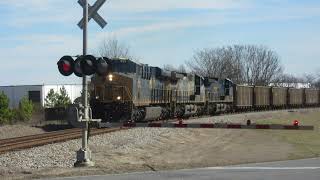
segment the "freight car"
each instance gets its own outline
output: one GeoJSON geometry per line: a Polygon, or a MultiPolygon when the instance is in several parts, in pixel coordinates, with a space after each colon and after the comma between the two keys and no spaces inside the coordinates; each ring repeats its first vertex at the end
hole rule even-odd
{"type": "Polygon", "coordinates": [[[305,105],[308,106],[314,106],[318,105],[320,98],[319,100],[320,96],[319,91],[318,89],[305,89],[305,105]]]}
{"type": "Polygon", "coordinates": [[[145,64],[139,64],[127,59],[108,59],[108,73],[104,76],[93,76],[91,80],[91,98],[90,103],[92,110],[93,117],[97,119],[102,119],[102,127],[105,122],[121,122],[130,120],[137,121],[149,121],[161,119],[167,119],[175,117],[183,118],[181,117],[199,116],[204,114],[208,114],[212,115],[223,112],[284,108],[294,107],[313,106],[319,105],[319,89],[302,89],[271,87],[235,85],[230,79],[221,79],[209,77],[202,77],[196,74],[171,71],[167,71],[157,67],[149,66],[145,64]]]}
{"type": "Polygon", "coordinates": [[[234,85],[235,96],[234,101],[234,108],[237,110],[252,110],[254,105],[254,103],[253,98],[254,100],[253,93],[254,87],[252,86],[246,86],[238,85],[234,85]]]}
{"type": "Polygon", "coordinates": [[[271,107],[274,109],[286,108],[287,106],[287,98],[288,98],[287,94],[288,88],[280,87],[272,87],[271,93],[272,99],[271,107]]]}

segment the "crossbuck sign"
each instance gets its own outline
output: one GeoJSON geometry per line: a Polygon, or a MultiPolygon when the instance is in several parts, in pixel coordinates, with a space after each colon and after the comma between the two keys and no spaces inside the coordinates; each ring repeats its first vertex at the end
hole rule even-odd
{"type": "MultiPolygon", "coordinates": [[[[94,4],[93,6],[89,5],[88,6],[88,21],[90,21],[92,17],[100,27],[103,28],[107,25],[107,23],[98,13],[98,11],[105,2],[107,0],[97,0],[94,4]]],[[[82,29],[83,29],[84,21],[83,17],[78,24],[78,26],[82,29]]],[[[85,5],[85,4],[83,0],[78,0],[78,2],[83,8],[85,5]]]]}

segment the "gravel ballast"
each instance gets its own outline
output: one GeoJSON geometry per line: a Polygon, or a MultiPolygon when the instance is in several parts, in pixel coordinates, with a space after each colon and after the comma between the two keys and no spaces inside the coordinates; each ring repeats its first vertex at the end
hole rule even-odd
{"type": "MultiPolygon", "coordinates": [[[[73,167],[73,165],[76,160],[76,152],[81,146],[81,139],[76,139],[65,142],[46,145],[39,147],[32,148],[20,151],[11,152],[0,155],[0,162],[1,166],[10,169],[34,169],[56,167],[73,167]]],[[[134,129],[126,130],[90,137],[89,144],[90,147],[94,147],[94,149],[99,149],[103,148],[105,151],[121,153],[126,153],[135,151],[135,148],[149,144],[155,143],[160,136],[164,134],[167,136],[183,132],[183,130],[178,130],[154,128],[150,129],[146,128],[136,128],[134,129]]],[[[93,154],[94,157],[94,151],[93,154]]]]}

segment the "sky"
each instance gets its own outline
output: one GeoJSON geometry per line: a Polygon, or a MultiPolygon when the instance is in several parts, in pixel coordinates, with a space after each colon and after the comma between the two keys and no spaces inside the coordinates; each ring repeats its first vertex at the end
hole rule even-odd
{"type": "MultiPolygon", "coordinates": [[[[238,44],[264,45],[277,52],[280,57],[286,73],[301,75],[305,73],[314,73],[320,69],[319,59],[320,55],[320,0],[314,0],[166,0],[108,0],[98,12],[109,24],[102,30],[92,19],[89,23],[88,40],[88,54],[96,54],[102,41],[111,37],[116,38],[123,43],[128,45],[133,56],[138,57],[141,63],[162,67],[165,63],[177,66],[191,59],[195,51],[205,48],[212,48],[238,44]]],[[[82,53],[82,32],[77,25],[82,17],[82,9],[76,0],[0,0],[0,52],[1,56],[0,81],[0,86],[5,85],[81,83],[81,79],[74,76],[64,77],[58,71],[56,63],[63,55],[78,55],[82,53]]],[[[91,5],[96,1],[88,0],[91,5]]]]}

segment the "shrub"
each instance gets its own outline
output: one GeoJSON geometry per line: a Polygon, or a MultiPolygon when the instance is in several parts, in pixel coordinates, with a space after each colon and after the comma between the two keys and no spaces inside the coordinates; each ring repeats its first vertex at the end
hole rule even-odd
{"type": "Polygon", "coordinates": [[[9,123],[12,118],[13,118],[13,114],[12,112],[9,108],[9,101],[8,97],[3,93],[5,92],[1,92],[0,95],[0,122],[1,124],[8,123],[9,123]]]}
{"type": "Polygon", "coordinates": [[[34,108],[32,101],[25,97],[20,100],[19,107],[18,109],[10,109],[9,106],[9,100],[7,96],[2,92],[1,94],[0,92],[0,124],[7,124],[15,122],[19,120],[25,121],[26,120],[30,120],[32,116],[34,108]]]}
{"type": "Polygon", "coordinates": [[[18,111],[17,112],[17,116],[19,120],[24,120],[22,121],[30,120],[32,116],[34,108],[34,106],[32,102],[33,101],[31,101],[25,97],[23,98],[22,98],[20,102],[18,111]]]}
{"type": "Polygon", "coordinates": [[[9,100],[7,96],[5,95],[3,91],[0,93],[0,113],[4,111],[9,108],[9,100]]]}
{"type": "Polygon", "coordinates": [[[0,124],[6,124],[11,123],[12,120],[15,119],[16,115],[14,111],[10,109],[6,109],[6,110],[1,111],[0,120],[0,124]]]}

